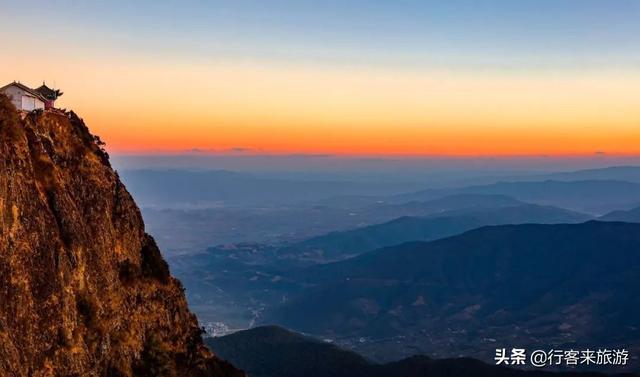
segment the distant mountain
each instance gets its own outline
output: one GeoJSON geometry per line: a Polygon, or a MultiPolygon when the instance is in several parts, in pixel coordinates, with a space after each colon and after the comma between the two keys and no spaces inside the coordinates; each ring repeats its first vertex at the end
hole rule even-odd
{"type": "MultiPolygon", "coordinates": [[[[429,188],[438,192],[437,196],[451,195],[453,190],[475,186],[483,186],[495,184],[501,182],[533,182],[556,181],[611,181],[640,183],[640,166],[615,166],[611,167],[552,173],[535,173],[524,171],[509,174],[494,172],[493,174],[487,173],[481,176],[469,176],[455,180],[445,179],[437,179],[430,181],[429,188]]],[[[377,203],[393,201],[395,199],[378,196],[345,195],[331,197],[320,200],[317,204],[345,208],[359,208],[377,203]]]]}
{"type": "Polygon", "coordinates": [[[253,377],[431,377],[562,377],[566,376],[581,377],[605,376],[595,373],[573,373],[527,372],[489,365],[479,361],[465,358],[434,360],[424,356],[417,356],[387,364],[374,364],[356,353],[339,348],[334,345],[275,326],[265,326],[239,332],[219,338],[208,338],[207,343],[218,351],[220,356],[239,366],[253,377]]]}
{"type": "Polygon", "coordinates": [[[604,221],[614,221],[627,222],[640,223],[640,207],[638,207],[628,211],[615,211],[603,216],[598,219],[604,221]]]}
{"type": "Polygon", "coordinates": [[[252,208],[236,207],[231,208],[185,209],[161,210],[144,208],[143,213],[147,226],[167,255],[199,253],[213,245],[247,243],[281,244],[298,242],[334,231],[349,230],[386,222],[404,216],[426,216],[452,210],[470,208],[496,208],[519,205],[524,203],[502,195],[484,195],[466,194],[441,198],[428,202],[418,202],[394,204],[375,203],[354,208],[324,205],[271,207],[265,206],[252,208]]]}
{"type": "MultiPolygon", "coordinates": [[[[339,180],[318,180],[283,178],[271,178],[244,173],[222,170],[195,171],[174,169],[139,169],[119,171],[120,175],[142,207],[167,208],[216,208],[222,206],[259,206],[317,202],[321,205],[346,209],[357,208],[383,201],[388,201],[385,196],[415,190],[419,187],[416,183],[396,182],[392,181],[373,184],[366,182],[339,180]]],[[[614,167],[605,169],[597,169],[537,176],[508,178],[511,182],[549,179],[553,182],[570,181],[592,181],[629,182],[640,183],[640,167],[614,167]]],[[[434,191],[435,196],[421,197],[409,200],[400,200],[404,202],[413,200],[424,201],[461,193],[483,193],[467,187],[459,189],[438,189],[425,191],[434,191]]],[[[506,191],[498,190],[484,193],[509,195],[521,200],[528,201],[528,199],[513,195],[506,191]]],[[[556,202],[542,203],[537,203],[563,206],[556,202]]],[[[640,199],[633,202],[640,203],[640,199]]],[[[471,186],[477,188],[483,186],[471,186]]]]}
{"type": "Polygon", "coordinates": [[[253,377],[327,377],[350,376],[353,371],[367,369],[370,364],[365,358],[353,352],[340,349],[336,346],[274,326],[266,326],[238,332],[222,337],[206,339],[207,344],[218,353],[220,357],[232,362],[253,377]]]}
{"type": "Polygon", "coordinates": [[[425,210],[430,213],[470,207],[491,207],[510,206],[524,203],[505,195],[464,193],[458,194],[446,195],[445,189],[437,190],[444,194],[425,201],[414,200],[406,201],[393,200],[396,198],[390,198],[379,196],[339,196],[331,197],[317,201],[316,205],[335,208],[356,209],[366,209],[386,210],[390,212],[409,209],[414,210],[420,210],[424,214],[425,210]]]}
{"type": "Polygon", "coordinates": [[[587,169],[570,172],[565,172],[555,173],[547,175],[548,179],[559,180],[569,180],[573,181],[578,180],[606,180],[625,181],[629,182],[640,183],[640,166],[616,166],[612,167],[595,169],[587,169]]]}
{"type": "Polygon", "coordinates": [[[490,225],[534,223],[579,223],[592,218],[588,215],[553,207],[524,204],[508,197],[494,196],[503,202],[489,201],[487,205],[504,206],[496,208],[482,208],[479,204],[475,206],[465,207],[474,203],[465,201],[466,196],[456,196],[425,203],[423,207],[439,208],[456,208],[454,204],[457,198],[462,198],[457,202],[459,210],[447,211],[428,217],[403,217],[384,223],[348,231],[334,232],[298,243],[280,250],[279,255],[289,255],[304,252],[326,260],[339,260],[368,251],[410,241],[428,241],[458,234],[478,227],[490,225]],[[442,206],[436,207],[432,204],[441,202],[442,206]]]}
{"type": "MultiPolygon", "coordinates": [[[[523,204],[510,207],[492,208],[473,207],[442,213],[428,217],[404,217],[385,223],[343,232],[336,232],[287,246],[279,246],[256,243],[237,243],[208,248],[206,253],[170,257],[171,269],[181,280],[187,289],[188,298],[192,305],[203,305],[209,316],[236,328],[243,328],[256,319],[256,313],[274,305],[298,291],[297,271],[302,267],[344,259],[382,247],[394,245],[409,241],[432,240],[457,234],[486,225],[536,223],[574,223],[588,220],[589,216],[557,208],[523,204]]],[[[503,199],[500,203],[521,203],[514,200],[503,199]]],[[[206,314],[199,311],[201,318],[206,314]]],[[[488,202],[496,205],[500,202],[488,202]]]]}
{"type": "Polygon", "coordinates": [[[566,181],[547,180],[546,181],[500,182],[488,185],[448,189],[429,189],[407,194],[398,195],[391,198],[394,202],[427,201],[458,194],[506,195],[525,202],[545,205],[549,205],[596,214],[601,214],[615,210],[628,208],[631,203],[640,203],[640,184],[621,181],[603,180],[566,181]]]}
{"type": "Polygon", "coordinates": [[[318,200],[326,197],[342,195],[388,195],[405,191],[417,185],[413,184],[388,182],[375,185],[365,182],[333,181],[319,181],[267,178],[241,173],[221,170],[195,171],[170,169],[160,170],[141,169],[119,171],[120,176],[143,207],[167,208],[214,208],[222,206],[256,206],[279,205],[318,200]]]}
{"type": "Polygon", "coordinates": [[[463,194],[455,194],[424,201],[415,200],[399,203],[391,203],[380,201],[374,205],[363,207],[359,210],[368,214],[377,216],[388,215],[397,217],[402,216],[424,216],[438,214],[453,210],[486,209],[509,207],[525,204],[524,202],[505,195],[492,194],[461,193],[463,194]]]}
{"type": "Polygon", "coordinates": [[[640,224],[592,222],[571,225],[516,225],[485,227],[456,236],[431,242],[412,242],[367,253],[345,261],[309,268],[302,276],[308,288],[267,316],[263,322],[281,324],[294,329],[335,339],[352,346],[369,357],[386,360],[418,353],[449,357],[461,354],[485,358],[487,351],[503,344],[529,347],[625,345],[640,354],[640,285],[637,281],[640,271],[640,224]]]}

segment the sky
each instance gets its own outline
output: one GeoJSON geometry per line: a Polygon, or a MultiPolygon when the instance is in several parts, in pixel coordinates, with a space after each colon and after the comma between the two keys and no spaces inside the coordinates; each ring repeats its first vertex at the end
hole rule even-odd
{"type": "Polygon", "coordinates": [[[37,87],[44,81],[65,91],[57,106],[75,110],[105,142],[111,154],[285,154],[359,156],[548,156],[640,155],[640,0],[581,0],[317,1],[240,0],[234,1],[0,1],[0,82],[18,81],[37,87]]]}

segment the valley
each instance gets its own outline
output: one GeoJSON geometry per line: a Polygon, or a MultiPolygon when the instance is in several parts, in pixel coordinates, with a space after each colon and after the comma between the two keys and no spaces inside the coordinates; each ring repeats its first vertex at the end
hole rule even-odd
{"type": "MultiPolygon", "coordinates": [[[[632,215],[636,191],[620,192],[634,183],[589,180],[588,173],[573,173],[588,180],[499,183],[387,196],[336,196],[306,203],[297,201],[256,211],[250,206],[179,210],[180,217],[151,216],[150,228],[174,236],[153,222],[177,223],[202,238],[198,247],[167,256],[173,272],[183,281],[190,304],[210,336],[218,337],[265,324],[276,324],[324,339],[383,364],[420,354],[436,358],[469,357],[489,361],[496,346],[556,347],[572,345],[613,346],[620,343],[639,353],[636,315],[640,309],[634,279],[639,270],[636,240],[628,235],[639,234],[633,224],[615,223],[632,215]],[[237,216],[251,219],[233,224],[234,239],[207,233],[207,227],[220,231],[206,214],[220,211],[220,221],[237,216]],[[225,240],[216,246],[199,247],[214,240],[225,240]],[[601,209],[613,209],[612,213],[601,216],[601,209]]],[[[143,213],[158,214],[166,210],[156,209],[143,213]]]]}

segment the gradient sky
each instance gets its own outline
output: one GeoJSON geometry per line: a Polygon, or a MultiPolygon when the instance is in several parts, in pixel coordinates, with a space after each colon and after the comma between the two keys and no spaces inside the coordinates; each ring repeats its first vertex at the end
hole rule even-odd
{"type": "Polygon", "coordinates": [[[0,1],[0,82],[17,80],[36,87],[43,79],[65,91],[58,105],[77,111],[114,153],[314,153],[357,155],[592,155],[596,153],[639,155],[640,147],[640,1],[629,0],[359,1],[44,1],[0,1]]]}

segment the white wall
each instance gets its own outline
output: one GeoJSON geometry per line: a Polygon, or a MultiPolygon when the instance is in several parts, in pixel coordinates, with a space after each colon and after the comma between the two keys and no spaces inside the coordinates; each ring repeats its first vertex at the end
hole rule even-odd
{"type": "Polygon", "coordinates": [[[22,96],[24,92],[24,91],[14,86],[10,86],[4,89],[3,88],[3,93],[9,97],[9,98],[13,104],[17,109],[21,109],[22,107],[22,96]]]}
{"type": "Polygon", "coordinates": [[[28,94],[24,94],[26,95],[22,95],[21,102],[21,106],[19,109],[30,111],[37,109],[43,109],[44,107],[44,103],[40,100],[28,94]]]}
{"type": "Polygon", "coordinates": [[[25,91],[16,86],[10,86],[4,89],[3,88],[3,93],[8,96],[13,104],[17,109],[22,110],[31,111],[37,109],[44,109],[44,102],[25,91]]]}

